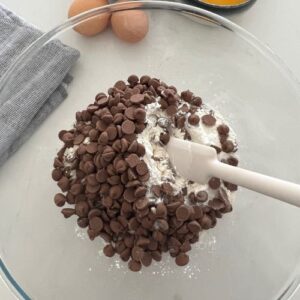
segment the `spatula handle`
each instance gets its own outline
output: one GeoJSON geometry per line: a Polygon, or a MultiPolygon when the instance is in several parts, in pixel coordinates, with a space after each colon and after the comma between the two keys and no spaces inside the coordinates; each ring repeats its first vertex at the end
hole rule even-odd
{"type": "Polygon", "coordinates": [[[246,170],[238,167],[231,166],[227,164],[222,163],[216,160],[214,160],[209,167],[211,176],[217,177],[226,181],[246,188],[266,195],[291,204],[300,207],[300,185],[289,182],[268,176],[264,175],[251,171],[246,170]]]}

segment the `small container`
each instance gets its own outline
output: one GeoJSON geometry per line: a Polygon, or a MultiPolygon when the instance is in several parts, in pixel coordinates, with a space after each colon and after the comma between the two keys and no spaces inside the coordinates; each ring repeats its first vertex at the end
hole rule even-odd
{"type": "Polygon", "coordinates": [[[215,9],[230,9],[239,8],[247,5],[254,1],[255,0],[193,0],[193,1],[215,9]]]}

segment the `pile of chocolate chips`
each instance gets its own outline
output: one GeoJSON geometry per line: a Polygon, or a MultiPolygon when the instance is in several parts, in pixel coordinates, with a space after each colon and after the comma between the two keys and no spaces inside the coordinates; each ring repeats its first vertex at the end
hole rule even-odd
{"type": "MultiPolygon", "coordinates": [[[[137,141],[137,135],[146,128],[146,106],[158,100],[161,107],[170,117],[174,125],[184,131],[186,117],[191,125],[197,125],[200,121],[207,126],[215,126],[216,120],[212,113],[205,115],[200,119],[196,113],[203,101],[188,90],[178,95],[175,87],[167,85],[158,79],[147,76],[138,77],[132,74],[128,79],[128,84],[120,80],[106,93],[100,93],[95,97],[95,101],[84,110],[76,113],[76,122],[73,129],[59,131],[59,138],[65,144],[55,158],[52,176],[62,192],[55,195],[54,199],[56,206],[63,207],[67,202],[68,208],[61,209],[65,219],[76,215],[78,227],[86,228],[91,241],[100,236],[107,244],[102,251],[110,258],[117,253],[123,261],[128,261],[129,270],[139,271],[142,266],[149,266],[153,260],[160,261],[164,252],[169,252],[178,266],[184,266],[190,261],[187,252],[191,250],[191,245],[199,240],[199,232],[215,227],[217,218],[232,210],[225,190],[218,178],[212,178],[209,183],[210,188],[218,189],[217,197],[208,200],[208,194],[204,191],[187,195],[186,187],[181,193],[175,194],[172,187],[168,182],[150,187],[147,185],[150,175],[148,167],[143,159],[145,147],[137,141]],[[158,203],[149,201],[146,195],[149,188],[155,196],[164,200],[158,203]],[[73,147],[74,156],[65,157],[65,150],[73,147]],[[188,104],[178,106],[183,102],[188,104]]],[[[217,128],[222,148],[212,145],[218,152],[223,151],[227,153],[235,152],[235,145],[227,139],[229,131],[228,126],[222,125],[217,128]]],[[[166,128],[159,138],[162,144],[167,144],[170,136],[166,128]]],[[[225,163],[237,166],[238,160],[231,156],[225,163]]],[[[224,183],[227,189],[234,191],[238,187],[229,183],[224,183]]],[[[184,138],[190,139],[187,130],[184,138]]]]}

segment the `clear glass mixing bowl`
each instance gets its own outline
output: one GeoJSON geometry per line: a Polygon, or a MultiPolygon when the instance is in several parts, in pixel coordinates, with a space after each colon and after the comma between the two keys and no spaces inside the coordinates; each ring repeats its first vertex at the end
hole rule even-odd
{"type": "Polygon", "coordinates": [[[205,102],[219,110],[231,124],[238,136],[241,165],[254,170],[300,183],[299,136],[300,96],[298,85],[276,56],[253,37],[238,26],[219,16],[195,7],[167,2],[136,2],[111,5],[90,11],[63,23],[40,38],[17,60],[0,83],[0,99],[4,100],[16,87],[18,75],[46,44],[57,38],[66,44],[80,50],[82,57],[70,73],[75,77],[68,89],[70,95],[47,119],[27,142],[0,170],[0,199],[1,203],[0,238],[1,269],[4,277],[20,298],[45,299],[145,299],[203,299],[244,300],[289,299],[297,285],[300,257],[300,210],[270,198],[242,189],[238,193],[233,212],[222,219],[215,228],[204,233],[191,252],[190,264],[182,268],[176,267],[173,260],[164,255],[163,263],[155,263],[138,273],[129,272],[126,265],[116,258],[108,259],[102,255],[102,240],[89,241],[84,230],[78,229],[74,219],[65,220],[53,202],[53,196],[58,190],[50,175],[54,155],[61,145],[56,135],[60,129],[70,128],[74,120],[75,112],[87,106],[97,92],[104,91],[117,80],[126,78],[133,73],[140,75],[149,74],[176,86],[181,90],[189,89],[202,96],[205,102]],[[72,27],[80,22],[109,11],[132,9],[138,7],[148,13],[150,20],[150,31],[142,42],[132,45],[118,40],[109,30],[93,38],[85,38],[73,31],[72,27]]]}

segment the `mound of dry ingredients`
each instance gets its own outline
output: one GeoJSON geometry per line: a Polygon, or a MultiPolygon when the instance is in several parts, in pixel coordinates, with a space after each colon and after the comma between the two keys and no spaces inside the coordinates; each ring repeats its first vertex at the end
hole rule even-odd
{"type": "Polygon", "coordinates": [[[153,259],[160,262],[163,252],[169,252],[179,266],[185,266],[189,261],[188,253],[192,244],[198,241],[200,232],[215,227],[218,218],[232,210],[231,202],[236,186],[212,177],[207,185],[201,185],[182,178],[171,165],[165,147],[170,138],[170,132],[177,137],[208,145],[215,148],[221,161],[235,166],[239,163],[234,153],[237,149],[234,135],[221,116],[203,104],[201,99],[188,90],[178,94],[175,86],[169,86],[158,79],[147,76],[138,77],[132,74],[128,79],[128,84],[120,80],[108,91],[108,95],[100,93],[96,96],[95,101],[84,110],[76,113],[76,122],[72,130],[63,130],[58,134],[64,145],[55,158],[52,176],[62,191],[54,196],[55,205],[61,207],[68,203],[68,208],[63,208],[62,212],[66,219],[76,214],[78,227],[86,228],[91,241],[100,236],[108,243],[103,249],[105,256],[112,257],[116,253],[120,255],[121,259],[128,262],[130,270],[139,271],[143,265],[148,267],[153,259]]]}

